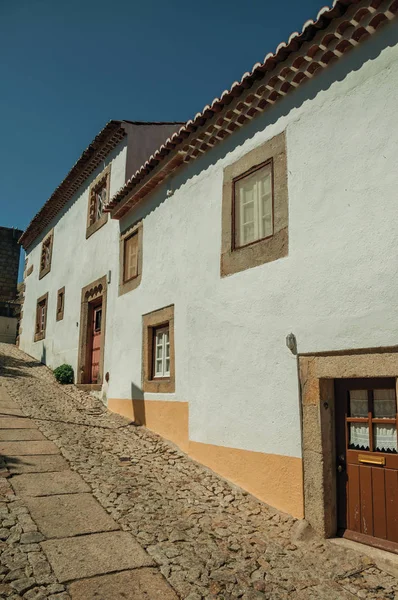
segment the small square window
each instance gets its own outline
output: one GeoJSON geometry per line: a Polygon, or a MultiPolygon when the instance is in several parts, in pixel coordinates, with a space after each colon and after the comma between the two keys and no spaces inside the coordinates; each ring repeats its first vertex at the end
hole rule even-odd
{"type": "Polygon", "coordinates": [[[36,313],[35,330],[34,341],[38,341],[44,339],[46,330],[47,313],[48,297],[48,293],[38,299],[37,304],[36,313]]]}
{"type": "Polygon", "coordinates": [[[57,301],[56,320],[58,321],[62,320],[64,316],[65,293],[65,287],[64,287],[59,290],[58,289],[57,297],[57,301]]]}
{"type": "Polygon", "coordinates": [[[137,277],[138,273],[138,232],[136,232],[124,240],[124,269],[123,282],[125,283],[137,277]]]}
{"type": "Polygon", "coordinates": [[[245,246],[267,238],[273,235],[273,203],[272,160],[266,164],[238,178],[233,181],[234,191],[234,244],[236,248],[245,246]]]}

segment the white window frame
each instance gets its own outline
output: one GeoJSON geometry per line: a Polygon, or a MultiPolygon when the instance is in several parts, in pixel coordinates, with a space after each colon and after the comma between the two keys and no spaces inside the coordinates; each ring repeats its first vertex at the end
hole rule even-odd
{"type": "Polygon", "coordinates": [[[270,238],[273,234],[273,165],[271,160],[254,170],[234,180],[234,200],[235,204],[234,227],[234,247],[239,248],[252,244],[263,239],[270,238]],[[240,191],[244,185],[249,183],[251,179],[253,182],[252,189],[252,199],[246,202],[240,198],[240,191]],[[264,177],[261,176],[263,171],[268,171],[267,175],[270,177],[270,192],[264,195],[262,194],[261,185],[264,177]],[[245,207],[251,203],[253,206],[253,219],[245,221],[245,207]],[[253,226],[253,238],[247,241],[246,230],[248,226],[253,226]],[[269,209],[266,213],[264,209],[264,197],[268,200],[269,209]],[[266,219],[270,223],[271,227],[269,232],[266,231],[265,226],[266,219]]]}
{"type": "Polygon", "coordinates": [[[170,377],[170,335],[169,326],[164,326],[154,329],[153,350],[153,379],[166,378],[170,377]],[[158,354],[158,349],[161,352],[158,354]]]}

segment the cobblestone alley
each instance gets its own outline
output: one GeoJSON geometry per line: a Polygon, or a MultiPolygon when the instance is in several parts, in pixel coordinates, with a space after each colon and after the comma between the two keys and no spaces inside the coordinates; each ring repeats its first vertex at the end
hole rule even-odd
{"type": "Polygon", "coordinates": [[[100,402],[71,386],[59,386],[48,369],[10,345],[0,344],[0,518],[0,598],[39,600],[46,598],[61,600],[176,599],[199,600],[203,598],[258,600],[306,599],[398,599],[398,581],[390,574],[382,571],[367,557],[315,537],[308,541],[298,541],[298,523],[291,518],[267,507],[189,459],[172,445],[144,428],[108,411],[100,402]]]}

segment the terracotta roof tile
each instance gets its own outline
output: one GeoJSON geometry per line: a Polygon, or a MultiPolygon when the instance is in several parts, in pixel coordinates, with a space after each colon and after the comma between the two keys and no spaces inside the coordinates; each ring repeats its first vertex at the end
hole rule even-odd
{"type": "Polygon", "coordinates": [[[209,149],[225,137],[270,105],[313,76],[318,70],[326,67],[330,61],[340,57],[347,51],[374,32],[379,25],[394,18],[398,11],[398,0],[335,0],[330,8],[326,6],[319,11],[315,20],[306,20],[300,32],[293,32],[287,41],[278,45],[274,53],[268,53],[262,63],[257,63],[227,90],[198,113],[167,140],[126,183],[113,197],[106,207],[106,211],[112,211],[113,217],[120,218],[139,200],[143,197],[141,190],[148,178],[148,172],[156,174],[160,167],[165,171],[167,167],[161,165],[174,150],[185,154],[184,161],[189,161],[209,149]],[[233,109],[233,114],[224,114],[229,104],[233,109]],[[322,32],[330,26],[330,31],[325,37],[322,32]],[[235,104],[241,98],[244,106],[235,104]],[[215,122],[215,115],[222,113],[215,122]],[[195,135],[199,128],[202,135],[195,135]],[[297,60],[293,59],[297,52],[297,60]]]}

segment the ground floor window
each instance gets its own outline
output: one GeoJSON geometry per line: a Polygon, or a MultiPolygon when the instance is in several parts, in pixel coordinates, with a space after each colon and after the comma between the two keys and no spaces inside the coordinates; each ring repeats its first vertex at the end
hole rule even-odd
{"type": "Polygon", "coordinates": [[[174,337],[174,304],[167,307],[154,311],[143,316],[143,391],[150,392],[168,393],[175,391],[175,370],[174,337]]]}
{"type": "Polygon", "coordinates": [[[47,317],[48,297],[48,293],[41,297],[37,301],[36,313],[35,330],[34,341],[38,341],[45,338],[46,327],[47,317]]]}

